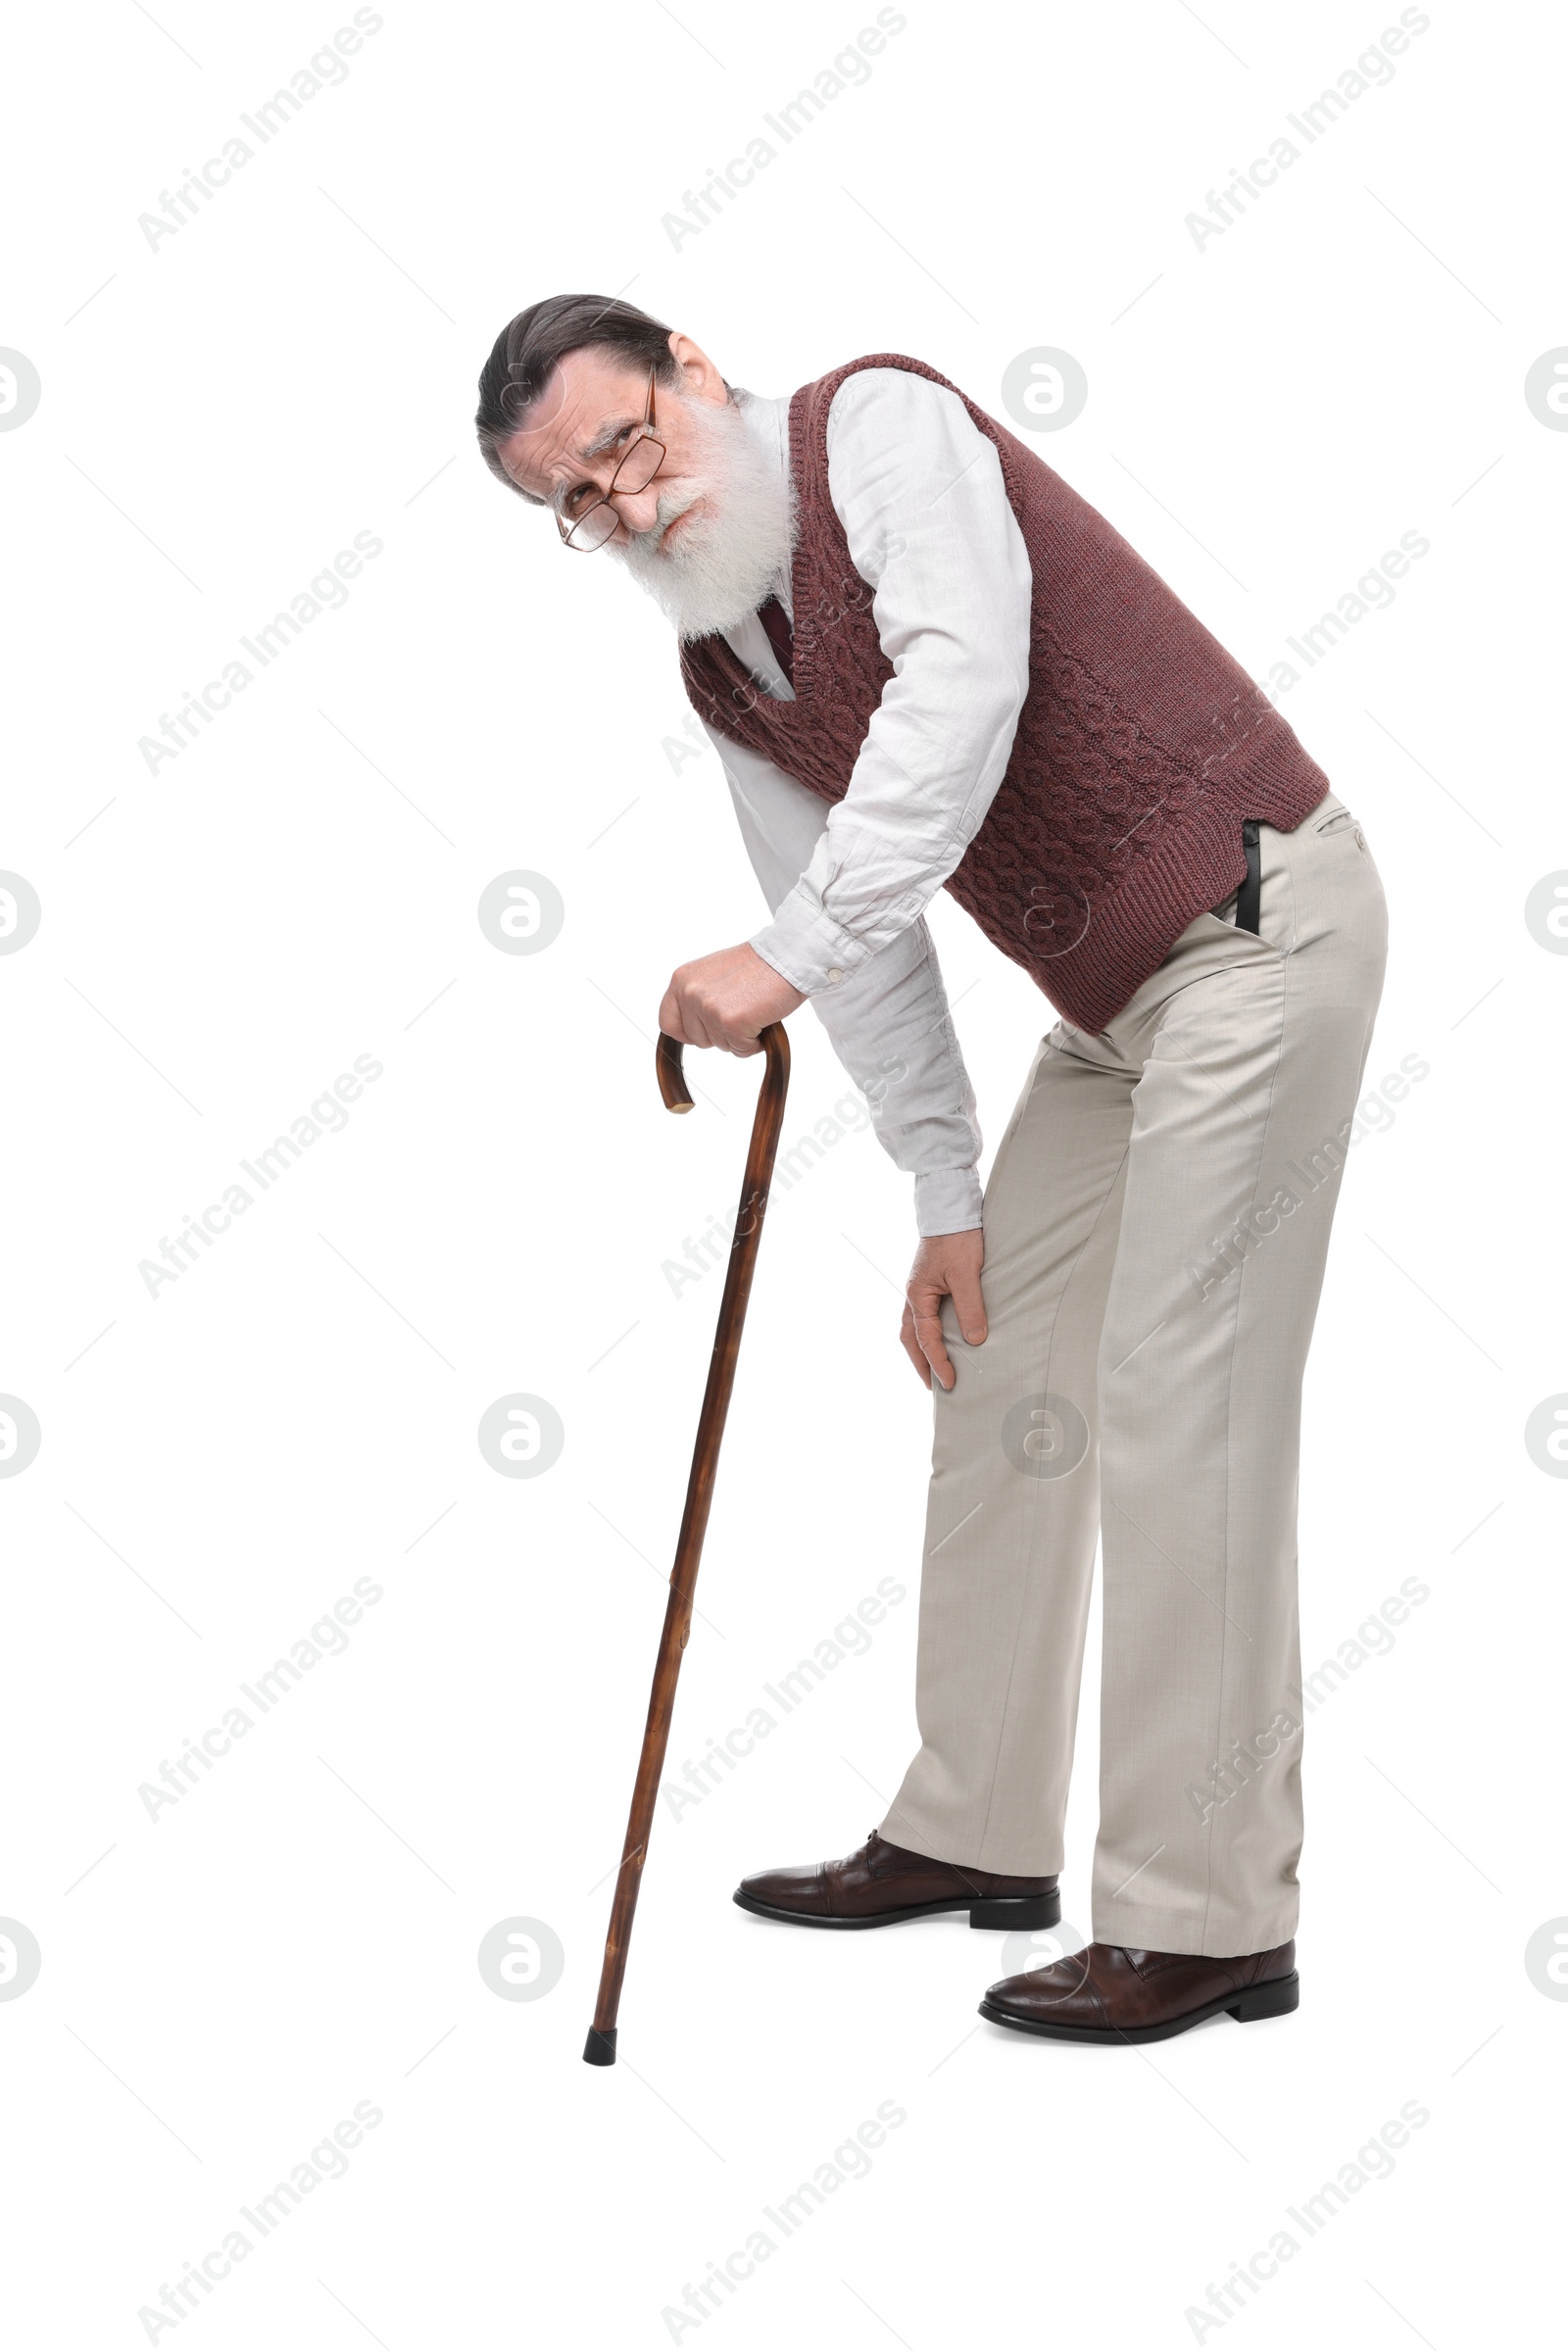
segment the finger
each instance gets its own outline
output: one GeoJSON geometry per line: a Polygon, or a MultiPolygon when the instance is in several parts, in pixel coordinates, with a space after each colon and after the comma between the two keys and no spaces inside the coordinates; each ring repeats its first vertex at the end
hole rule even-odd
{"type": "Polygon", "coordinates": [[[736,1027],[721,1020],[716,1013],[710,1012],[706,1017],[705,1026],[709,1041],[717,1049],[739,1057],[748,1057],[760,1050],[755,1031],[736,1027]]]}
{"type": "Polygon", "coordinates": [[[906,1305],[900,1335],[901,1343],[923,1386],[929,1391],[931,1383],[930,1368],[915,1337],[912,1313],[906,1305]]]}
{"type": "Polygon", "coordinates": [[[939,1313],[933,1310],[943,1293],[925,1292],[910,1298],[915,1336],[935,1377],[946,1392],[954,1386],[955,1374],[945,1346],[939,1313]]]}
{"type": "Polygon", "coordinates": [[[988,1327],[979,1276],[964,1271],[954,1274],[952,1295],[961,1334],[966,1344],[973,1346],[982,1344],[986,1338],[988,1327]]]}
{"type": "Polygon", "coordinates": [[[695,1042],[687,1032],[677,1001],[672,993],[667,993],[661,1004],[658,1019],[659,1028],[662,1033],[684,1045],[695,1042]]]}
{"type": "Polygon", "coordinates": [[[710,1049],[718,1041],[710,1033],[697,1005],[688,998],[681,1002],[680,1016],[686,1042],[702,1050],[710,1049]]]}

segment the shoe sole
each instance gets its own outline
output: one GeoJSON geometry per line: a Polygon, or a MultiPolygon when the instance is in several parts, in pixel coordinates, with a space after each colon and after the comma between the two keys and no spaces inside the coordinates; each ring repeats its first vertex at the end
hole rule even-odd
{"type": "Polygon", "coordinates": [[[735,1904],[754,1915],[784,1923],[819,1929],[853,1931],[878,1928],[967,1909],[970,1928],[1003,1931],[1034,1930],[1058,1925],[1061,1915],[1059,1890],[1033,1897],[1003,1897],[973,1900],[964,1896],[860,1917],[810,1914],[768,1905],[737,1889],[733,1896],[735,1904]]]}
{"type": "Polygon", "coordinates": [[[1147,2043],[1173,2036],[1223,2012],[1242,2022],[1258,2021],[1293,2013],[1299,2005],[1299,1975],[1294,1971],[1290,1976],[1248,1988],[1242,1995],[1224,1995],[1198,2009],[1162,2024],[1123,2029],[1091,2028],[1023,2018],[986,2000],[978,2005],[981,2016],[1005,2028],[1058,2040],[1110,2045],[1147,2043]]]}

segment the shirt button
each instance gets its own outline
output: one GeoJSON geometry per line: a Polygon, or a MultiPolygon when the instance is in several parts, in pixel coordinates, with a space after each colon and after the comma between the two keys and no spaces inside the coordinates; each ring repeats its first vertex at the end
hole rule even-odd
{"type": "Polygon", "coordinates": [[[842,981],[845,976],[844,970],[837,968],[833,968],[828,970],[825,976],[828,984],[837,984],[842,981]]]}

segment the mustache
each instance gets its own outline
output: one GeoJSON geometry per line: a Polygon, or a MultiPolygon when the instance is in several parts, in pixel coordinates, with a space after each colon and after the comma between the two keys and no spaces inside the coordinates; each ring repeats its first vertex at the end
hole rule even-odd
{"type": "Polygon", "coordinates": [[[670,526],[684,515],[703,495],[702,485],[694,484],[683,491],[671,489],[661,493],[657,506],[655,522],[647,531],[627,531],[627,551],[640,555],[656,553],[670,526]]]}
{"type": "Polygon", "coordinates": [[[660,492],[651,526],[609,543],[628,573],[659,605],[688,642],[733,626],[757,608],[778,570],[789,563],[792,540],[788,487],[773,479],[773,468],[736,408],[712,413],[692,409],[692,444],[677,474],[655,486],[660,492]],[[669,553],[663,551],[667,532],[699,508],[669,553]]]}

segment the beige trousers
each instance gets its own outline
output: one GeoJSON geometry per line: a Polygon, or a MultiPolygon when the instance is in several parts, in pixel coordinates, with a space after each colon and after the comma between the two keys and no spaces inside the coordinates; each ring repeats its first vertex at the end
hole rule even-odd
{"type": "Polygon", "coordinates": [[[1102,1942],[1220,1957],[1273,1948],[1296,1932],[1301,1836],[1296,1528],[1300,1394],[1338,1188],[1381,989],[1388,933],[1383,890],[1358,824],[1331,793],[1292,834],[1261,828],[1261,933],[1237,930],[1231,907],[1199,916],[1102,1036],[1058,1024],[1044,1040],[999,1151],[984,1203],[986,1341],[966,1347],[944,1307],[955,1388],[934,1393],[934,1443],[920,1606],[916,1708],[922,1743],[881,1827],[891,1841],[962,1866],[1020,1875],[1058,1872],[1097,1533],[1104,1559],[1099,1829],[1093,1876],[1093,1935],[1102,1942]]]}

